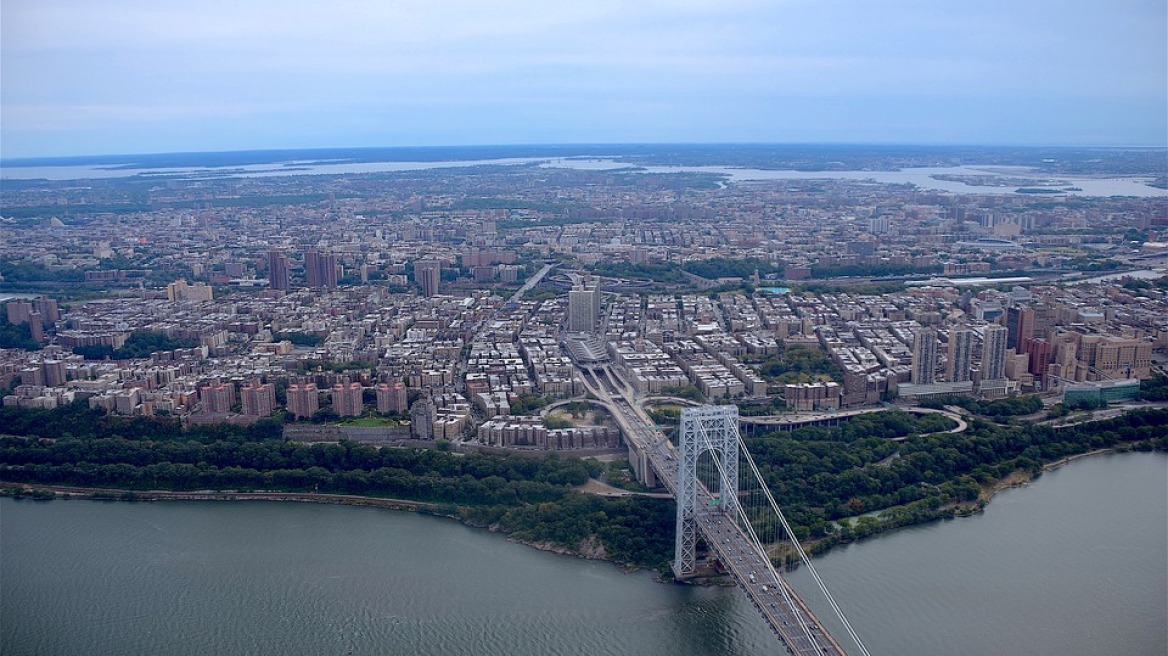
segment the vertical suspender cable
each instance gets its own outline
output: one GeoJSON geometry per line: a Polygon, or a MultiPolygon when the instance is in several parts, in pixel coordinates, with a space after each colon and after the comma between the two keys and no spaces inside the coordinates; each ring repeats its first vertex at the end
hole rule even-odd
{"type": "Polygon", "coordinates": [[[843,612],[836,602],[790,527],[785,517],[765,484],[757,467],[745,444],[739,435],[739,444],[754,475],[758,481],[763,492],[787,533],[799,556],[802,563],[806,566],[854,643],[864,656],[871,656],[843,612]]]}
{"type": "MultiPolygon", "coordinates": [[[[738,515],[744,520],[746,533],[756,551],[764,556],[765,563],[786,603],[792,612],[808,641],[820,656],[827,656],[816,638],[803,613],[798,610],[799,606],[795,603],[786,585],[783,585],[761,545],[749,520],[745,515],[740,505],[736,504],[738,515]]],[[[706,449],[715,454],[717,450],[712,443],[701,422],[697,422],[701,434],[705,441],[706,449]]],[[[721,474],[720,479],[725,480],[725,469],[716,454],[711,458],[721,474]]],[[[728,491],[722,489],[721,493],[724,498],[728,491]]]]}

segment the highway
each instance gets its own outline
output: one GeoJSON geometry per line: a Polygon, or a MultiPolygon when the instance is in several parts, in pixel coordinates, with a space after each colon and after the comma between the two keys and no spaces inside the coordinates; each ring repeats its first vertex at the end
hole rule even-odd
{"type": "Polygon", "coordinates": [[[556,265],[553,262],[545,265],[539,271],[526,281],[524,285],[512,295],[508,302],[515,303],[522,299],[525,293],[536,286],[556,265]]]}
{"type": "MultiPolygon", "coordinates": [[[[697,527],[706,543],[743,589],[788,651],[797,656],[844,655],[844,651],[787,583],[775,570],[765,555],[755,549],[751,540],[735,520],[710,503],[712,497],[704,487],[698,485],[698,506],[701,510],[697,514],[697,527]]],[[[631,400],[631,390],[607,366],[583,372],[585,385],[592,394],[609,408],[630,444],[652,467],[660,480],[671,493],[676,494],[678,455],[672,444],[631,400]]]]}
{"type": "MultiPolygon", "coordinates": [[[[794,654],[844,654],[843,650],[829,634],[785,580],[777,574],[754,548],[737,523],[721,512],[699,512],[697,519],[699,528],[708,545],[716,553],[719,560],[731,573],[786,647],[794,654]]],[[[699,504],[703,504],[710,496],[699,491],[699,504]]]]}
{"type": "MultiPolygon", "coordinates": [[[[968,430],[968,424],[961,415],[953,411],[913,406],[891,405],[880,406],[829,412],[800,412],[774,415],[744,416],[739,419],[742,424],[769,429],[794,428],[803,426],[842,421],[863,415],[888,411],[901,411],[919,415],[928,414],[941,414],[956,422],[956,427],[943,432],[958,433],[968,430]]],[[[896,441],[902,441],[906,438],[892,438],[896,441]]]]}

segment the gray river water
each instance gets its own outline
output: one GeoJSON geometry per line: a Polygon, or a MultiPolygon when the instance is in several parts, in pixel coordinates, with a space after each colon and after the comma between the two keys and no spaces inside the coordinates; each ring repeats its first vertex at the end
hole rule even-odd
{"type": "MultiPolygon", "coordinates": [[[[21,501],[0,499],[0,653],[13,656],[39,654],[404,654],[681,656],[777,654],[781,649],[739,590],[660,584],[648,573],[627,574],[609,564],[547,554],[445,519],[366,508],[285,503],[21,501]]],[[[902,656],[946,654],[1095,656],[1102,654],[1165,655],[1168,645],[1168,454],[1122,454],[1087,458],[1045,475],[1027,488],[1005,491],[979,516],[920,526],[839,549],[817,559],[817,567],[872,653],[902,656]]],[[[826,621],[825,603],[817,599],[805,571],[795,571],[791,581],[826,621]]]]}

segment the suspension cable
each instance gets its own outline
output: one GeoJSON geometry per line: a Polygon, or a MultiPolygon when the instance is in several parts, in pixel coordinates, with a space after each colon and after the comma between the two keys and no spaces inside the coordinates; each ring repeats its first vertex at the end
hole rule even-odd
{"type": "Polygon", "coordinates": [[[823,581],[818,572],[798,540],[762,478],[755,462],[740,435],[738,435],[738,442],[744,456],[759,484],[761,489],[780,521],[796,550],[802,563],[807,567],[812,577],[826,598],[847,632],[860,651],[865,656],[871,656],[850,623],[823,581]]]}
{"type": "MultiPolygon", "coordinates": [[[[786,585],[782,582],[760,542],[749,519],[743,510],[741,504],[736,502],[736,513],[741,519],[745,527],[744,531],[756,552],[764,556],[767,569],[771,575],[785,602],[791,610],[808,641],[820,656],[826,656],[807,621],[804,613],[800,612],[799,607],[793,599],[786,585]]],[[[704,427],[700,421],[696,423],[699,432],[704,439],[704,445],[711,454],[711,458],[719,473],[719,488],[723,487],[723,483],[727,481],[725,469],[718,457],[718,451],[714,447],[704,427]]],[[[737,490],[729,491],[721,490],[721,495],[736,494],[737,490]]]]}

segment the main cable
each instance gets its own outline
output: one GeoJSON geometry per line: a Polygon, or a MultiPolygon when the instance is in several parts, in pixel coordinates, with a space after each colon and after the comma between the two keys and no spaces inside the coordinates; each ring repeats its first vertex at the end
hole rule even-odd
{"type": "Polygon", "coordinates": [[[763,480],[755,462],[740,435],[738,439],[739,446],[762,490],[799,555],[801,562],[806,566],[849,635],[864,656],[871,656],[852,627],[846,616],[833,597],[797,538],[763,480]]]}

